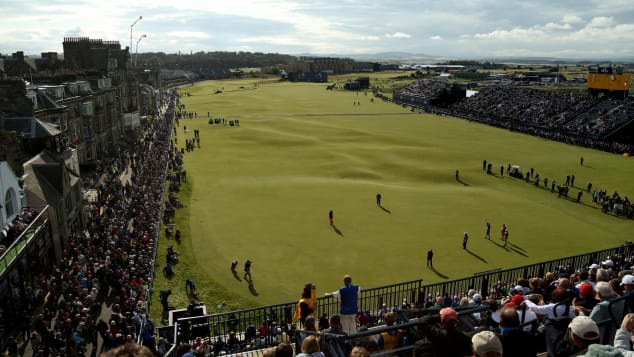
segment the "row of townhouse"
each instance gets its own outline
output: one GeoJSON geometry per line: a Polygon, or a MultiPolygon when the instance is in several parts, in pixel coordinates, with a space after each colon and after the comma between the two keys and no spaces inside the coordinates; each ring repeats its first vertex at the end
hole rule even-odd
{"type": "Polygon", "coordinates": [[[137,68],[131,66],[129,47],[122,48],[118,42],[81,37],[63,39],[64,55],[62,60],[54,53],[42,53],[41,58],[32,59],[19,52],[7,57],[0,56],[0,229],[0,336],[12,334],[22,327],[28,295],[39,289],[43,276],[48,276],[61,260],[68,245],[68,235],[83,233],[84,223],[81,170],[88,171],[102,159],[112,156],[122,148],[132,143],[146,116],[152,116],[158,107],[162,92],[157,69],[137,68]]]}

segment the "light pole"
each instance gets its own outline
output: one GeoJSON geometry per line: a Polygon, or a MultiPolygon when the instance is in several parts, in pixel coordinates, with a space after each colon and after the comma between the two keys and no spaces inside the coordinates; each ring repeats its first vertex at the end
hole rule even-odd
{"type": "Polygon", "coordinates": [[[132,33],[133,27],[138,21],[142,20],[142,16],[139,16],[130,26],[130,45],[129,49],[131,50],[132,44],[132,33]]]}
{"type": "Polygon", "coordinates": [[[138,52],[138,48],[139,42],[144,38],[148,36],[146,34],[142,34],[144,35],[140,36],[136,43],[135,56],[134,63],[134,67],[136,67],[137,63],[138,52]]]}

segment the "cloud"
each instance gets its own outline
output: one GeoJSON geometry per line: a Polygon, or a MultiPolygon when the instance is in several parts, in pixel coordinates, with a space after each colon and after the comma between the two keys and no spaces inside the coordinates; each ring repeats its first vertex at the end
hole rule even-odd
{"type": "Polygon", "coordinates": [[[613,17],[596,17],[591,20],[587,26],[588,27],[598,28],[602,28],[609,27],[614,25],[614,21],[613,17]]]}
{"type": "Polygon", "coordinates": [[[370,2],[362,0],[237,0],[218,2],[201,2],[197,0],[113,0],[98,2],[91,0],[33,0],[21,2],[0,1],[0,13],[4,14],[0,34],[0,53],[10,53],[21,50],[31,54],[46,51],[61,51],[64,36],[83,36],[119,41],[124,48],[143,34],[149,35],[143,42],[143,51],[181,52],[250,50],[260,52],[334,54],[368,53],[398,51],[457,58],[478,58],[516,54],[603,58],[615,55],[632,59],[634,48],[625,44],[634,42],[634,24],[631,0],[536,0],[528,2],[524,0],[482,0],[475,2],[452,0],[437,2],[429,0],[395,0],[388,2],[370,2]],[[130,24],[142,14],[143,19],[134,26],[133,36],[130,40],[130,24]]]}
{"type": "Polygon", "coordinates": [[[550,22],[551,23],[548,23],[543,26],[544,30],[551,31],[565,30],[569,30],[573,28],[572,27],[569,23],[564,23],[562,24],[550,22]]]}
{"type": "Polygon", "coordinates": [[[203,39],[210,38],[208,34],[203,32],[187,31],[171,31],[167,33],[168,38],[169,37],[173,37],[187,39],[203,39]]]}
{"type": "Polygon", "coordinates": [[[544,35],[544,31],[538,27],[524,28],[517,27],[510,30],[497,29],[488,33],[476,33],[473,38],[479,39],[483,39],[501,41],[512,41],[530,39],[535,39],[535,37],[541,37],[544,35]]]}
{"type": "Polygon", "coordinates": [[[399,38],[406,39],[411,38],[411,35],[401,32],[394,32],[396,33],[389,34],[385,34],[385,37],[388,38],[399,38]]]}
{"type": "Polygon", "coordinates": [[[575,15],[572,15],[568,14],[563,17],[561,21],[562,22],[566,24],[572,24],[581,23],[582,21],[582,20],[579,16],[575,15]]]}

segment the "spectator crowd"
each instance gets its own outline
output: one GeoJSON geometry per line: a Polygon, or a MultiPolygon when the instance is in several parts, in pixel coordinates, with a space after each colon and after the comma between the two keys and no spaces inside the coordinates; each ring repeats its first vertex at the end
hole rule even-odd
{"type": "Polygon", "coordinates": [[[445,107],[440,107],[429,105],[431,99],[440,95],[447,86],[446,82],[427,79],[418,80],[394,94],[395,101],[405,105],[411,105],[428,112],[455,116],[529,134],[576,145],[589,147],[617,153],[632,152],[632,145],[616,142],[607,138],[614,132],[634,120],[634,99],[630,97],[618,99],[567,92],[561,92],[499,86],[487,86],[474,95],[463,99],[445,107]]]}
{"type": "MultiPolygon", "coordinates": [[[[47,356],[70,356],[83,355],[90,343],[96,351],[98,335],[102,340],[102,352],[130,342],[147,341],[150,350],[154,351],[154,325],[147,317],[149,293],[151,289],[167,166],[174,156],[170,138],[178,96],[173,94],[165,99],[160,114],[155,116],[132,149],[120,151],[114,158],[101,160],[96,169],[96,198],[84,206],[86,220],[85,231],[72,235],[59,263],[51,274],[40,274],[37,286],[25,286],[23,292],[18,292],[26,303],[24,307],[23,335],[25,344],[29,343],[34,355],[47,356]],[[103,316],[102,309],[104,302],[111,312],[110,316],[103,316]]],[[[1,349],[17,356],[17,340],[10,339],[1,349]]],[[[19,218],[26,222],[36,213],[27,209],[19,218]]]]}

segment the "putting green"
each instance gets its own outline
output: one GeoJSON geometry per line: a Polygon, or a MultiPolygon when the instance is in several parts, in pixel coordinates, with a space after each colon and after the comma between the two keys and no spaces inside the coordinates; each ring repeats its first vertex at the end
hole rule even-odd
{"type": "MultiPolygon", "coordinates": [[[[177,227],[184,232],[180,263],[174,267],[177,275],[171,282],[157,276],[155,291],[171,286],[178,291],[171,300],[175,306],[185,306],[184,279],[194,278],[202,300],[214,306],[224,300],[231,309],[296,300],[305,281],[316,283],[319,294],[338,288],[345,273],[364,288],[421,278],[430,283],[444,280],[424,266],[427,249],[433,249],[435,269],[452,280],[481,271],[510,267],[614,246],[630,239],[634,221],[603,214],[585,192],[581,204],[564,199],[549,191],[507,176],[499,176],[499,165],[516,164],[562,183],[567,174],[577,176],[569,196],[573,197],[591,181],[594,187],[626,195],[634,192],[634,166],[629,158],[558,143],[452,118],[420,114],[390,103],[372,99],[370,94],[325,90],[325,85],[268,81],[243,80],[206,82],[181,89],[186,110],[198,113],[199,119],[182,119],[177,130],[178,147],[184,147],[184,138],[193,138],[193,129],[200,130],[201,148],[185,154],[188,182],[180,196],[188,207],[177,211],[177,227]],[[240,127],[207,124],[207,111],[211,116],[240,121],[240,127]],[[503,222],[509,227],[510,250],[499,246],[499,228],[503,222]],[[251,286],[242,277],[242,266],[246,259],[253,261],[251,286]],[[482,159],[493,163],[495,175],[486,175],[482,169],[482,159]],[[492,241],[484,240],[485,219],[492,223],[492,241]],[[464,231],[469,232],[468,252],[461,248],[464,231]],[[228,267],[233,259],[240,263],[236,277],[228,267]],[[375,205],[375,194],[382,193],[383,209],[375,205]],[[328,211],[333,209],[335,226],[328,223],[328,211]],[[579,157],[585,157],[584,167],[579,165],[579,157]],[[460,182],[455,179],[456,168],[460,173],[460,182]]],[[[159,250],[174,242],[163,240],[159,250]]]]}

